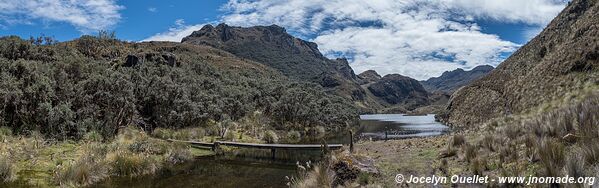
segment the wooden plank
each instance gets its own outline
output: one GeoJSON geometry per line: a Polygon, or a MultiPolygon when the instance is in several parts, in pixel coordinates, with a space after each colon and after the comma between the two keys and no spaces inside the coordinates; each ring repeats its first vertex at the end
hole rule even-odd
{"type": "MultiPolygon", "coordinates": [[[[248,143],[231,142],[223,141],[217,141],[219,145],[239,147],[257,148],[266,149],[321,149],[323,145],[313,144],[270,144],[248,143]]],[[[191,144],[199,146],[208,147],[212,147],[216,144],[215,143],[211,143],[191,141],[185,141],[170,139],[168,139],[168,141],[175,142],[179,142],[191,144]]],[[[335,149],[339,149],[343,147],[343,145],[341,144],[330,144],[329,143],[328,148],[335,149]]]]}
{"type": "MultiPolygon", "coordinates": [[[[224,141],[220,141],[218,142],[222,145],[229,146],[242,147],[263,148],[267,149],[271,148],[284,149],[321,149],[323,145],[311,144],[268,144],[248,143],[228,142],[224,141]]],[[[328,148],[337,149],[342,148],[342,144],[330,144],[329,143],[328,148]]]]}

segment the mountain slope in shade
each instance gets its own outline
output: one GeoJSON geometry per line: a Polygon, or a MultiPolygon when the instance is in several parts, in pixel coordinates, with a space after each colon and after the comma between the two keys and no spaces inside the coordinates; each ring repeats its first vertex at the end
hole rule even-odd
{"type": "Polygon", "coordinates": [[[545,103],[562,98],[569,92],[595,87],[599,84],[597,68],[599,64],[599,3],[595,0],[574,0],[537,36],[521,48],[489,74],[469,85],[460,89],[453,94],[448,106],[448,113],[439,117],[451,125],[459,127],[482,123],[492,118],[524,112],[545,103]]]}
{"type": "Polygon", "coordinates": [[[462,69],[457,69],[452,71],[448,71],[444,72],[441,76],[428,79],[428,80],[419,82],[424,86],[424,88],[431,93],[436,92],[442,92],[451,94],[456,90],[487,74],[494,69],[493,67],[488,65],[482,65],[476,67],[469,71],[466,71],[462,69]]]}
{"type": "Polygon", "coordinates": [[[381,98],[384,102],[388,104],[387,106],[396,105],[400,105],[405,107],[406,109],[411,110],[417,107],[427,105],[429,104],[428,99],[428,93],[420,83],[415,79],[397,74],[390,74],[383,77],[379,80],[371,84],[367,87],[370,92],[375,96],[381,98]]]}

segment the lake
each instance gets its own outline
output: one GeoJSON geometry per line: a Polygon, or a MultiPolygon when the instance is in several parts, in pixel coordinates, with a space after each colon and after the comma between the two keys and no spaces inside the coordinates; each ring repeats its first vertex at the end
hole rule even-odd
{"type": "MultiPolygon", "coordinates": [[[[143,187],[218,187],[222,188],[245,187],[287,187],[285,176],[293,176],[296,172],[295,161],[302,161],[315,160],[320,152],[291,151],[276,155],[285,158],[274,161],[263,159],[269,156],[269,151],[254,150],[256,151],[244,151],[254,156],[258,156],[257,159],[223,157],[219,156],[200,157],[191,162],[174,167],[170,167],[158,174],[134,178],[115,178],[92,187],[126,187],[130,188],[143,187]]],[[[370,115],[361,115],[360,127],[355,135],[357,139],[379,140],[384,139],[397,139],[417,137],[435,136],[447,133],[450,128],[440,123],[436,122],[432,114],[421,116],[408,116],[401,114],[374,114],[370,115]]],[[[338,133],[329,136],[328,143],[338,143],[347,144],[349,140],[348,133],[338,133]]]]}

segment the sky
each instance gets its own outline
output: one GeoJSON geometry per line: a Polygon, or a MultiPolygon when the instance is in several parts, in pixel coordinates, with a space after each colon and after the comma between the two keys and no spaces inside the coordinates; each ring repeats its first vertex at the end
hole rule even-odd
{"type": "Polygon", "coordinates": [[[321,52],[330,58],[346,57],[357,74],[372,69],[383,75],[397,73],[421,80],[439,76],[444,72],[460,68],[468,70],[480,65],[496,66],[541,31],[567,4],[567,0],[199,0],[193,1],[181,0],[0,0],[0,36],[17,35],[26,38],[43,35],[53,36],[60,41],[68,41],[85,34],[94,34],[101,30],[115,31],[119,39],[130,41],[178,41],[207,24],[226,23],[233,26],[278,25],[286,28],[289,33],[299,38],[317,43],[321,52]]]}

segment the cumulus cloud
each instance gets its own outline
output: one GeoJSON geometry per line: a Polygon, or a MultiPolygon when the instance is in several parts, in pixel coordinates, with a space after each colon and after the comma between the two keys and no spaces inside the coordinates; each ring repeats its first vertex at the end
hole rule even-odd
{"type": "Polygon", "coordinates": [[[165,41],[180,42],[182,38],[183,38],[191,34],[194,31],[199,30],[206,24],[186,25],[184,20],[183,19],[179,19],[175,21],[175,26],[171,27],[168,31],[154,35],[143,40],[141,41],[165,41]]]}
{"type": "MultiPolygon", "coordinates": [[[[516,50],[521,45],[501,39],[497,36],[483,32],[477,22],[483,20],[527,25],[533,28],[541,28],[551,20],[565,5],[565,1],[549,0],[490,0],[482,2],[477,0],[439,0],[435,1],[423,0],[310,0],[230,0],[222,9],[224,13],[220,21],[231,25],[242,26],[267,25],[276,24],[284,27],[293,34],[302,38],[316,42],[322,52],[329,57],[348,57],[350,64],[358,73],[372,68],[382,74],[398,73],[418,79],[426,79],[457,68],[468,69],[484,64],[497,65],[503,60],[504,56],[516,50]]],[[[145,40],[152,40],[157,38],[177,41],[204,25],[193,25],[175,28],[145,40]]],[[[528,38],[540,30],[525,32],[528,38]]]]}
{"type": "Polygon", "coordinates": [[[83,32],[95,31],[109,28],[115,25],[121,18],[119,11],[124,8],[116,3],[116,0],[0,0],[0,21],[8,25],[34,23],[34,21],[39,19],[48,22],[66,22],[71,24],[83,32]]]}
{"type": "Polygon", "coordinates": [[[441,3],[450,9],[469,15],[484,18],[497,20],[505,22],[519,22],[538,25],[545,25],[550,21],[564,8],[567,1],[563,0],[557,1],[559,0],[490,0],[482,2],[479,0],[442,0],[441,3]]]}

